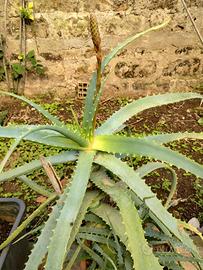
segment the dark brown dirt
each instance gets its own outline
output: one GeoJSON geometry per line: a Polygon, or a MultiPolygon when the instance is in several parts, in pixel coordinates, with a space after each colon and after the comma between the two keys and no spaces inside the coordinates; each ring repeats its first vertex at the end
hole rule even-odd
{"type": "Polygon", "coordinates": [[[5,221],[0,219],[0,244],[4,242],[7,238],[8,237],[13,225],[14,224],[11,224],[5,221]]]}
{"type": "MultiPolygon", "coordinates": [[[[135,117],[131,118],[127,123],[126,133],[144,133],[146,134],[164,132],[203,132],[203,126],[198,124],[198,120],[203,114],[203,109],[198,99],[195,99],[177,103],[170,105],[166,105],[146,110],[135,117]]],[[[201,191],[202,184],[202,180],[198,179],[194,176],[190,174],[186,174],[183,170],[176,170],[178,177],[178,188],[174,199],[179,200],[177,205],[170,209],[176,217],[189,221],[188,220],[193,217],[199,217],[202,223],[203,221],[203,195],[201,191]]],[[[7,110],[9,111],[8,115],[4,123],[5,126],[10,122],[32,124],[41,124],[46,122],[42,116],[31,107],[22,105],[22,102],[17,101],[10,98],[2,98],[0,104],[0,111],[7,110]]],[[[203,164],[203,141],[199,140],[183,140],[178,142],[169,144],[169,147],[184,154],[199,163],[203,164]]],[[[146,182],[152,186],[152,190],[158,193],[158,196],[161,200],[165,201],[171,185],[167,186],[167,181],[162,179],[168,179],[170,184],[170,173],[165,170],[158,170],[157,172],[159,176],[152,174],[146,178],[146,182]]],[[[60,101],[60,103],[57,113],[58,117],[65,122],[71,122],[73,117],[71,111],[68,109],[71,105],[80,120],[82,119],[82,112],[83,102],[74,100],[64,101],[60,101]]],[[[98,123],[100,123],[126,103],[126,100],[111,100],[103,101],[100,107],[98,115],[98,123]]],[[[143,158],[136,164],[140,165],[147,160],[143,158]]],[[[48,100],[44,99],[45,102],[52,102],[52,99],[48,100]]],[[[13,191],[13,186],[11,188],[13,191]]]]}
{"type": "Polygon", "coordinates": [[[141,129],[145,132],[149,133],[158,128],[163,132],[182,132],[186,131],[191,132],[201,132],[203,129],[197,122],[200,117],[201,112],[203,111],[203,107],[200,106],[200,99],[193,99],[195,100],[190,100],[182,102],[177,103],[172,105],[165,105],[158,107],[154,109],[149,109],[135,118],[132,118],[129,122],[129,126],[138,131],[141,129]],[[144,126],[144,130],[143,129],[144,126]]]}

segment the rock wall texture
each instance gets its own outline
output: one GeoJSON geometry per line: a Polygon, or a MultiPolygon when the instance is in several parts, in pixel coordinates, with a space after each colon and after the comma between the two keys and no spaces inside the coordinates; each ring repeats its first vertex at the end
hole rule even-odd
{"type": "MultiPolygon", "coordinates": [[[[46,68],[46,75],[41,78],[29,74],[26,84],[25,94],[29,95],[42,94],[46,92],[50,92],[60,96],[67,94],[73,96],[78,95],[78,89],[84,92],[89,79],[96,66],[96,60],[88,28],[88,12],[93,12],[97,15],[102,39],[103,55],[107,54],[116,45],[127,37],[160,23],[170,17],[171,21],[168,26],[163,29],[151,33],[141,38],[128,47],[113,60],[107,70],[109,74],[108,82],[105,88],[105,95],[130,95],[147,94],[151,92],[176,91],[192,90],[203,83],[203,49],[197,37],[182,5],[181,0],[72,0],[63,1],[59,0],[34,0],[35,20],[33,27],[28,27],[27,36],[27,50],[34,49],[38,57],[46,68]]],[[[19,32],[18,1],[14,0],[9,6],[8,35],[8,51],[11,55],[19,53],[19,32]]],[[[186,0],[188,7],[203,36],[203,0],[186,0]]],[[[4,0],[0,0],[0,31],[3,31],[4,19],[4,14],[3,10],[4,0]]]]}

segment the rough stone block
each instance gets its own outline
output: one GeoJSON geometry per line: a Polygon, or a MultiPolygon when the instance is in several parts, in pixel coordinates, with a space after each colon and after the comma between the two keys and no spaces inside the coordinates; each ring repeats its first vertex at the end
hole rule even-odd
{"type": "MultiPolygon", "coordinates": [[[[26,85],[26,93],[30,95],[48,91],[61,95],[65,94],[76,95],[76,89],[79,83],[87,83],[96,66],[96,58],[88,28],[89,24],[88,20],[89,12],[94,12],[98,19],[102,40],[102,50],[104,57],[114,47],[126,38],[171,18],[169,25],[165,28],[142,37],[119,53],[104,72],[110,76],[105,89],[105,95],[124,95],[162,91],[191,90],[202,81],[203,67],[203,51],[200,43],[189,20],[180,0],[139,0],[102,0],[88,1],[82,0],[78,1],[72,0],[67,1],[55,0],[46,1],[34,0],[35,22],[27,26],[27,51],[34,49],[38,58],[46,68],[46,75],[41,79],[29,73],[26,85]]],[[[19,54],[20,35],[19,30],[20,23],[19,12],[19,0],[13,0],[8,7],[7,38],[7,58],[14,61],[19,54]]],[[[190,11],[201,33],[203,33],[202,19],[203,9],[203,2],[199,0],[187,0],[190,11]]],[[[3,8],[0,8],[0,32],[5,36],[4,25],[5,25],[3,8]]],[[[4,0],[0,0],[0,7],[4,6],[4,0]]],[[[1,88],[5,86],[4,82],[0,84],[1,88]]]]}

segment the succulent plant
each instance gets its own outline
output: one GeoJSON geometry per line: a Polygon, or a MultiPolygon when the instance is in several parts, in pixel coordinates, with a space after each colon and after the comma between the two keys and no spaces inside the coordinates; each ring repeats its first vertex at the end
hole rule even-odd
{"type": "MultiPolygon", "coordinates": [[[[161,203],[142,178],[157,168],[165,168],[171,171],[174,183],[176,183],[176,174],[171,166],[175,166],[203,178],[203,166],[179,153],[168,148],[163,144],[176,140],[187,138],[202,139],[203,133],[176,133],[131,137],[115,134],[123,129],[125,121],[146,109],[194,98],[202,99],[202,95],[194,93],[169,93],[153,96],[149,96],[136,100],[117,111],[100,126],[95,128],[96,116],[105,78],[102,79],[102,73],[111,60],[117,53],[134,40],[153,30],[159,29],[168,23],[163,24],[152,28],[129,38],[112,50],[104,59],[99,68],[101,57],[99,45],[95,42],[98,65],[97,71],[93,75],[88,88],[85,104],[83,120],[81,126],[67,125],[35,103],[22,96],[18,96],[11,93],[1,92],[1,94],[15,97],[29,104],[41,113],[53,124],[49,125],[27,125],[0,127],[0,137],[15,138],[14,142],[0,165],[0,183],[18,178],[35,190],[48,198],[38,209],[34,211],[6,241],[0,245],[0,250],[17,237],[20,232],[51,202],[55,200],[55,204],[36,242],[24,270],[37,270],[39,265],[44,261],[44,269],[49,270],[71,269],[81,250],[85,251],[91,262],[88,269],[121,269],[154,270],[163,269],[163,264],[172,269],[183,269],[179,261],[185,260],[192,261],[197,269],[202,269],[203,264],[201,260],[196,247],[184,229],[184,223],[174,218],[161,203]],[[17,146],[23,139],[64,148],[63,152],[57,155],[46,157],[45,160],[51,165],[60,164],[78,160],[71,182],[59,193],[48,191],[31,180],[25,175],[42,167],[42,163],[39,159],[7,171],[3,171],[5,164],[17,146]],[[135,170],[127,165],[121,157],[123,155],[133,155],[144,156],[157,160],[149,163],[135,170]],[[154,252],[152,246],[165,242],[171,247],[171,252],[154,252]],[[186,257],[178,253],[179,246],[185,248],[192,257],[186,257]],[[103,199],[107,194],[116,205],[105,203],[103,199]],[[88,182],[95,188],[88,189],[88,182]],[[116,178],[109,176],[109,170],[116,178]],[[76,243],[76,249],[72,244],[76,243]]],[[[174,184],[169,197],[169,201],[174,193],[175,186],[174,184]]],[[[95,25],[95,20],[91,16],[91,23],[95,25]]]]}

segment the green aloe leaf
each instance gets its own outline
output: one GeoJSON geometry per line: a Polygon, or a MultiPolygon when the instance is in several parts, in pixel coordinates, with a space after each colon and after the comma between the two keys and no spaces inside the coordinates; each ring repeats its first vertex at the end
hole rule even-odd
{"type": "Polygon", "coordinates": [[[140,176],[142,178],[149,174],[153,171],[161,168],[168,169],[170,169],[170,167],[166,164],[156,161],[158,162],[150,162],[146,164],[145,164],[140,167],[136,169],[136,174],[137,172],[140,176]]]}
{"type": "Polygon", "coordinates": [[[101,154],[96,156],[94,161],[98,164],[104,167],[112,172],[119,177],[122,181],[126,183],[139,199],[148,207],[149,211],[149,215],[163,231],[165,233],[169,235],[171,234],[175,236],[187,246],[192,250],[193,254],[196,258],[200,258],[196,247],[185,231],[181,229],[179,222],[170,214],[157,198],[155,194],[151,190],[149,186],[145,184],[145,183],[135,171],[125,163],[113,156],[105,154],[101,154]]]}
{"type": "MultiPolygon", "coordinates": [[[[111,228],[112,228],[114,234],[117,235],[124,245],[127,245],[127,237],[125,233],[125,229],[119,210],[114,207],[110,206],[109,204],[103,203],[101,202],[99,206],[94,208],[90,209],[90,211],[99,217],[111,228]]],[[[126,270],[132,270],[133,268],[133,263],[129,254],[130,253],[126,253],[124,257],[125,259],[125,264],[126,270]]]]}
{"type": "Polygon", "coordinates": [[[23,231],[31,222],[33,220],[42,213],[42,212],[51,202],[57,198],[57,194],[53,194],[34,211],[26,220],[22,222],[20,226],[10,234],[6,240],[2,243],[0,245],[0,250],[4,249],[8,244],[9,244],[23,231]]]}
{"type": "Polygon", "coordinates": [[[12,144],[10,148],[7,152],[4,158],[3,159],[0,164],[0,175],[3,170],[7,162],[12,154],[15,150],[16,148],[19,144],[21,140],[21,137],[20,139],[16,139],[13,144],[12,144]]]}
{"type": "MultiPolygon", "coordinates": [[[[5,172],[2,172],[0,175],[0,182],[8,181],[13,179],[13,178],[28,174],[29,173],[37,169],[39,169],[43,166],[42,165],[40,160],[34,160],[34,161],[10,170],[5,172]]],[[[65,151],[65,152],[55,155],[47,157],[45,159],[53,165],[55,165],[68,162],[77,160],[78,156],[77,152],[73,151],[65,151]]]]}
{"type": "Polygon", "coordinates": [[[163,144],[178,140],[187,139],[197,139],[202,140],[203,138],[203,132],[198,133],[192,132],[193,133],[186,132],[182,132],[184,133],[167,133],[155,135],[150,135],[142,137],[140,138],[143,138],[149,141],[152,141],[159,144],[163,144]]]}
{"type": "Polygon", "coordinates": [[[97,191],[87,191],[86,193],[80,209],[79,213],[75,222],[74,223],[71,233],[70,238],[67,245],[67,250],[69,250],[77,235],[80,228],[80,226],[84,218],[87,211],[88,211],[88,207],[90,207],[92,203],[96,203],[94,202],[98,199],[98,195],[99,195],[97,191]]]}
{"type": "Polygon", "coordinates": [[[144,110],[158,106],[169,104],[176,102],[183,101],[189,99],[198,98],[202,99],[203,97],[202,95],[195,93],[169,93],[165,94],[157,95],[153,96],[149,96],[136,100],[120,109],[120,110],[116,112],[109,118],[96,130],[96,134],[109,134],[113,133],[121,127],[123,123],[133,116],[143,111],[144,110]]]}
{"type": "Polygon", "coordinates": [[[21,176],[19,176],[18,179],[31,188],[31,189],[40,194],[43,196],[48,197],[52,195],[53,193],[49,191],[43,187],[39,185],[34,181],[28,178],[27,176],[23,175],[21,176]]]}
{"type": "Polygon", "coordinates": [[[127,237],[124,232],[125,232],[125,228],[122,222],[122,220],[121,216],[119,212],[115,207],[111,207],[110,205],[101,202],[98,206],[98,207],[91,208],[90,211],[99,217],[107,224],[111,227],[113,227],[114,230],[116,234],[125,245],[127,244],[127,237]]]}
{"type": "MultiPolygon", "coordinates": [[[[83,121],[83,128],[85,128],[88,133],[92,127],[92,119],[94,118],[95,108],[93,105],[94,95],[96,87],[96,80],[97,76],[96,72],[94,72],[88,88],[87,95],[85,102],[84,114],[83,121]]],[[[168,21],[165,22],[159,25],[153,27],[137,34],[131,37],[126,39],[112,50],[105,58],[102,63],[102,71],[103,73],[104,69],[116,55],[128,45],[134,41],[138,38],[152,31],[158,30],[159,29],[165,26],[170,22],[168,21]]]]}
{"type": "Polygon", "coordinates": [[[8,92],[0,91],[0,95],[4,95],[11,96],[23,101],[28,104],[32,106],[34,108],[49,120],[53,123],[59,126],[63,126],[63,123],[62,122],[58,120],[58,118],[52,115],[47,111],[39,105],[28,99],[23,96],[19,96],[13,93],[8,92]]]}
{"type": "Polygon", "coordinates": [[[64,202],[67,195],[63,193],[60,197],[56,204],[53,208],[52,211],[49,216],[48,220],[46,221],[41,233],[33,249],[26,264],[26,266],[24,270],[38,270],[41,263],[45,256],[47,252],[49,243],[55,227],[57,222],[57,218],[58,218],[64,202]]]}
{"type": "MultiPolygon", "coordinates": [[[[38,270],[38,267],[47,252],[48,248],[48,245],[50,241],[51,237],[52,234],[57,222],[57,218],[59,217],[64,202],[66,198],[66,194],[62,194],[53,209],[45,225],[42,230],[42,232],[38,238],[38,240],[35,245],[29,258],[28,262],[27,262],[25,270],[38,270]]],[[[76,222],[74,226],[75,227],[73,231],[74,232],[71,237],[72,241],[71,240],[70,247],[73,240],[74,240],[80,225],[88,207],[89,207],[94,199],[98,196],[98,192],[87,192],[83,201],[80,211],[79,219],[76,222]]]]}
{"type": "Polygon", "coordinates": [[[105,260],[104,260],[94,251],[81,241],[79,240],[81,239],[77,238],[77,241],[80,246],[83,250],[85,250],[86,253],[90,255],[89,256],[93,259],[93,261],[97,262],[97,264],[98,264],[100,268],[98,269],[104,270],[105,268],[105,260]]]}
{"type": "MultiPolygon", "coordinates": [[[[82,226],[79,231],[79,234],[85,234],[83,233],[88,234],[101,235],[105,237],[106,237],[105,242],[106,243],[107,243],[109,239],[107,237],[111,234],[110,230],[103,226],[101,226],[105,224],[100,220],[99,219],[98,225],[102,225],[100,226],[96,226],[98,227],[93,226],[95,225],[94,222],[92,226],[89,225],[89,224],[85,226],[82,226]]],[[[95,207],[95,205],[91,206],[94,207],[95,207]]],[[[98,204],[99,206],[99,203],[98,204]]],[[[86,221],[86,218],[85,219],[86,221]]]]}
{"type": "Polygon", "coordinates": [[[108,236],[110,233],[106,236],[96,235],[98,234],[92,233],[79,232],[77,235],[80,239],[84,239],[86,240],[100,243],[115,247],[115,243],[111,240],[108,239],[108,236]]]}
{"type": "Polygon", "coordinates": [[[179,254],[178,254],[174,252],[156,252],[156,254],[164,264],[165,261],[180,261],[195,262],[199,262],[203,263],[203,259],[196,259],[192,257],[186,256],[179,254]]]}
{"type": "Polygon", "coordinates": [[[114,153],[122,153],[132,155],[146,156],[152,158],[159,160],[183,169],[187,172],[191,172],[197,176],[203,178],[203,166],[188,158],[177,152],[173,151],[168,148],[159,145],[153,142],[142,139],[121,136],[115,135],[103,135],[99,136],[96,136],[94,140],[93,146],[92,146],[94,150],[96,150],[114,153]]]}
{"type": "Polygon", "coordinates": [[[54,270],[58,269],[58,270],[62,269],[64,261],[66,254],[66,250],[71,234],[73,227],[73,225],[76,220],[84,198],[89,178],[95,153],[94,151],[90,152],[82,152],[79,156],[78,162],[71,184],[66,188],[64,192],[67,196],[60,214],[59,218],[58,218],[56,227],[54,230],[52,238],[48,248],[48,254],[46,263],[45,270],[54,270]]]}
{"type": "MultiPolygon", "coordinates": [[[[75,134],[70,130],[58,127],[46,126],[37,126],[32,128],[31,128],[20,136],[20,137],[16,139],[7,152],[5,156],[0,165],[0,173],[1,173],[10,157],[17,147],[25,137],[36,132],[40,131],[44,129],[53,130],[58,132],[65,136],[70,137],[71,139],[75,138],[76,140],[82,144],[83,144],[83,139],[78,136],[80,135],[76,134],[75,134]]],[[[80,146],[75,147],[78,149],[79,147],[80,146]]]]}
{"type": "MultiPolygon", "coordinates": [[[[53,130],[41,130],[27,135],[23,140],[27,140],[35,142],[52,146],[67,148],[72,148],[77,149],[77,146],[79,149],[79,145],[71,140],[65,137],[57,132],[53,130]]],[[[20,126],[16,126],[0,127],[0,137],[5,138],[13,138],[17,139],[27,132],[31,129],[38,127],[41,127],[38,125],[24,125],[20,126]]]]}
{"type": "MultiPolygon", "coordinates": [[[[63,143],[67,142],[71,143],[70,140],[74,141],[73,142],[72,144],[73,146],[75,142],[75,145],[79,144],[81,146],[87,146],[87,141],[83,138],[79,132],[74,130],[71,128],[65,126],[61,127],[60,127],[56,125],[33,125],[29,126],[23,126],[22,129],[18,127],[11,128],[9,127],[1,127],[0,132],[0,137],[6,137],[13,138],[11,137],[17,138],[21,138],[24,134],[28,133],[25,137],[26,139],[26,136],[33,138],[33,134],[40,132],[49,131],[46,133],[41,133],[42,135],[44,134],[44,139],[45,141],[47,136],[47,141],[49,141],[49,136],[59,137],[60,134],[61,138],[59,141],[60,143],[61,139],[63,143]],[[67,141],[68,140],[63,141],[63,137],[65,139],[70,139],[67,141]],[[25,133],[20,133],[24,132],[25,129],[25,133]]],[[[44,143],[44,140],[40,142],[44,143]]],[[[56,147],[57,143],[56,141],[55,145],[56,147]]],[[[39,138],[39,134],[37,137],[39,138]]]]}
{"type": "Polygon", "coordinates": [[[175,171],[166,164],[159,162],[150,162],[146,164],[137,169],[136,170],[136,174],[137,172],[140,176],[142,178],[153,171],[157,169],[163,168],[168,170],[171,172],[172,178],[172,183],[169,195],[166,201],[165,206],[168,210],[171,201],[176,191],[177,185],[177,175],[175,171]]]}
{"type": "MultiPolygon", "coordinates": [[[[111,265],[112,270],[115,269],[113,270],[118,270],[118,268],[117,268],[115,263],[111,257],[96,243],[94,243],[93,248],[93,249],[99,253],[107,262],[108,260],[111,265]]],[[[106,269],[105,266],[104,269],[106,269]]]]}
{"type": "MultiPolygon", "coordinates": [[[[56,127],[50,126],[46,125],[48,126],[38,126],[30,128],[24,133],[16,139],[7,152],[4,158],[0,164],[0,173],[1,173],[10,157],[17,147],[25,137],[29,135],[42,130],[47,130],[45,129],[56,131],[56,132],[68,137],[69,138],[74,139],[81,144],[83,144],[84,141],[84,145],[86,144],[83,139],[78,134],[74,134],[72,131],[65,128],[56,127]]],[[[73,141],[72,146],[73,148],[74,144],[76,145],[76,149],[80,148],[80,146],[74,142],[73,141]]]]}
{"type": "Polygon", "coordinates": [[[22,233],[24,234],[20,237],[19,237],[13,242],[11,243],[15,244],[28,237],[29,236],[37,235],[35,234],[38,233],[38,234],[41,233],[42,228],[43,230],[44,225],[41,225],[34,228],[35,229],[30,230],[26,233],[22,233]]]}
{"type": "Polygon", "coordinates": [[[148,245],[147,241],[145,239],[144,235],[144,231],[142,227],[142,222],[131,198],[129,193],[124,189],[111,180],[104,172],[100,170],[100,171],[91,174],[91,179],[94,183],[96,185],[111,197],[116,203],[119,208],[122,219],[122,223],[124,224],[125,228],[125,234],[127,237],[127,243],[126,247],[130,252],[134,262],[134,269],[140,270],[144,270],[148,269],[155,270],[162,269],[158,262],[158,260],[153,254],[152,249],[148,245]]]}

